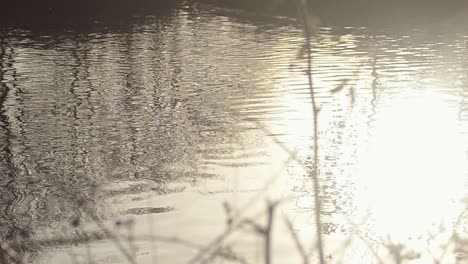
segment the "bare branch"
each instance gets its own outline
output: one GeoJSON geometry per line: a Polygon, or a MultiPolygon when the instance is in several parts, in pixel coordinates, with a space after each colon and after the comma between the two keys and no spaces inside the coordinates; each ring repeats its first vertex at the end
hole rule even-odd
{"type": "Polygon", "coordinates": [[[307,264],[309,263],[308,258],[308,256],[295,230],[294,229],[292,224],[290,220],[285,216],[284,215],[284,220],[286,225],[288,228],[293,239],[297,249],[303,260],[303,264],[307,264]]]}

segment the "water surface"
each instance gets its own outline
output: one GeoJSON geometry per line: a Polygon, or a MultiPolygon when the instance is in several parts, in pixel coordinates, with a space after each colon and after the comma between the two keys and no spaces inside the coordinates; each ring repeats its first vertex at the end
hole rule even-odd
{"type": "MultiPolygon", "coordinates": [[[[226,10],[207,5],[194,5],[160,10],[149,15],[126,18],[114,23],[93,21],[85,27],[46,28],[1,27],[0,36],[0,239],[25,256],[25,263],[63,263],[91,259],[105,263],[126,263],[122,253],[99,223],[122,235],[123,246],[141,263],[185,263],[200,253],[192,247],[163,241],[167,237],[184,238],[202,247],[224,230],[227,216],[223,204],[248,215],[264,215],[266,200],[282,200],[277,224],[278,232],[274,255],[281,264],[297,259],[298,255],[282,220],[282,214],[287,216],[306,245],[311,245],[314,231],[311,168],[313,140],[311,107],[303,50],[304,40],[300,25],[291,18],[260,16],[244,11],[226,10]]],[[[350,27],[319,27],[313,37],[313,70],[314,86],[321,111],[319,117],[320,176],[323,226],[329,259],[334,263],[375,263],[373,253],[388,255],[390,246],[401,242],[412,254],[405,255],[416,263],[427,263],[431,253],[438,259],[443,253],[438,246],[451,243],[443,260],[449,263],[466,260],[466,255],[450,237],[454,231],[466,240],[466,167],[468,140],[468,35],[424,28],[401,31],[350,27]],[[335,87],[342,87],[341,92],[331,93],[335,87]]],[[[251,231],[243,229],[225,242],[253,263],[263,262],[263,241],[251,231]]]]}

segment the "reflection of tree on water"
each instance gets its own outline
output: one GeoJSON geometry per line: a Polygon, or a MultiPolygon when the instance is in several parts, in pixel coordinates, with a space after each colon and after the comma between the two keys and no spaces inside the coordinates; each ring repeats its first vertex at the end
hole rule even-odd
{"type": "Polygon", "coordinates": [[[0,43],[0,115],[1,139],[0,141],[2,145],[0,155],[0,182],[2,198],[0,202],[0,226],[5,228],[0,228],[0,237],[9,240],[15,240],[30,237],[29,219],[21,219],[16,216],[23,214],[24,209],[21,205],[25,203],[28,207],[32,201],[26,194],[26,191],[21,186],[28,186],[28,182],[25,182],[24,178],[30,176],[26,166],[23,162],[21,154],[21,147],[14,145],[16,140],[14,139],[17,135],[12,131],[17,130],[14,123],[21,120],[20,118],[8,113],[8,108],[5,103],[9,97],[14,97],[22,91],[16,87],[17,75],[16,70],[13,65],[15,53],[14,49],[8,46],[6,42],[2,39],[0,43]],[[9,74],[9,80],[5,77],[9,74]]]}
{"type": "Polygon", "coordinates": [[[68,192],[64,192],[59,180],[55,186],[49,190],[40,184],[46,182],[53,183],[57,179],[52,173],[41,179],[41,163],[33,165],[34,161],[29,152],[31,145],[27,138],[25,129],[28,125],[25,117],[24,106],[25,95],[23,90],[28,87],[20,87],[22,77],[17,65],[18,54],[12,44],[2,41],[0,59],[0,78],[1,90],[0,103],[1,109],[0,114],[2,133],[1,133],[3,145],[0,154],[2,156],[0,181],[2,193],[0,203],[1,212],[0,217],[0,238],[12,244],[19,253],[27,249],[35,248],[37,246],[23,241],[34,236],[39,223],[49,225],[57,215],[46,209],[58,203],[53,201],[65,201],[80,198],[72,195],[67,196],[68,192]],[[56,194],[58,198],[49,194],[56,194]]]}
{"type": "MultiPolygon", "coordinates": [[[[159,31],[140,34],[129,34],[110,33],[109,41],[102,41],[98,38],[90,40],[85,36],[60,36],[49,41],[47,46],[26,37],[21,44],[6,37],[1,44],[0,64],[1,142],[1,182],[2,188],[0,237],[16,245],[22,245],[24,251],[38,249],[47,242],[39,244],[33,241],[48,241],[53,244],[53,240],[65,236],[71,241],[73,230],[69,227],[82,209],[98,218],[97,209],[106,201],[144,192],[159,194],[174,191],[167,184],[178,181],[187,182],[212,176],[197,169],[200,157],[199,149],[218,149],[220,153],[229,140],[227,130],[233,134],[236,129],[229,126],[233,122],[223,121],[221,114],[211,121],[209,115],[216,112],[216,95],[211,91],[196,91],[205,94],[194,96],[196,87],[189,87],[188,80],[196,79],[191,71],[183,71],[182,48],[175,48],[182,37],[170,31],[165,35],[159,31]],[[24,90],[20,101],[13,98],[12,93],[24,90]],[[170,57],[166,54],[168,46],[172,48],[170,57]],[[15,117],[20,112],[21,118],[15,117]]],[[[66,239],[55,242],[67,243],[66,239]]]]}

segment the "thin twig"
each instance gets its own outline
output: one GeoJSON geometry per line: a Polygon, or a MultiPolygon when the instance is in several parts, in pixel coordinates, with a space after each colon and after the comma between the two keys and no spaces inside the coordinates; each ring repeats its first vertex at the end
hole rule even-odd
{"type": "MultiPolygon", "coordinates": [[[[456,231],[454,230],[452,234],[448,240],[447,243],[442,252],[439,260],[441,261],[445,258],[446,254],[448,254],[447,250],[450,244],[451,243],[453,242],[455,237],[456,237],[456,231]]],[[[463,220],[463,218],[464,214],[462,212],[457,218],[455,222],[454,227],[455,228],[459,226],[463,220]]]]}
{"type": "MultiPolygon", "coordinates": [[[[190,248],[197,251],[201,251],[203,248],[203,246],[192,242],[187,240],[182,239],[177,237],[169,237],[157,235],[153,235],[150,237],[151,241],[156,241],[164,243],[168,243],[180,245],[190,248]]],[[[227,251],[222,248],[218,248],[208,259],[208,261],[213,259],[216,257],[221,257],[227,260],[236,261],[243,264],[247,264],[248,262],[247,260],[241,257],[230,251],[227,251]]]]}
{"type": "Polygon", "coordinates": [[[310,13],[309,15],[310,1],[304,0],[302,8],[302,15],[304,28],[304,32],[306,37],[307,63],[307,73],[310,97],[312,102],[313,122],[313,138],[314,144],[312,177],[314,188],[315,221],[316,225],[317,247],[319,255],[320,264],[325,264],[324,248],[321,230],[321,203],[319,194],[320,192],[320,184],[318,178],[319,146],[318,141],[318,123],[319,109],[316,101],[314,88],[312,74],[312,55],[311,51],[312,47],[311,43],[312,31],[309,21],[310,13]]]}
{"type": "Polygon", "coordinates": [[[374,251],[374,249],[367,239],[361,234],[359,226],[355,223],[348,217],[345,215],[344,217],[347,222],[353,226],[354,230],[358,231],[355,233],[359,239],[363,242],[364,242],[367,247],[371,252],[375,258],[378,262],[378,263],[383,264],[384,262],[375,249],[374,251]]]}
{"type": "Polygon", "coordinates": [[[103,224],[100,221],[84,210],[82,210],[83,212],[93,219],[93,220],[100,229],[114,244],[125,257],[129,263],[133,264],[137,264],[136,260],[135,259],[132,255],[132,254],[127,251],[122,244],[118,238],[103,224]]]}
{"type": "Polygon", "coordinates": [[[274,219],[274,213],[276,205],[276,203],[269,203],[268,208],[268,218],[267,225],[265,229],[265,264],[271,264],[272,262],[272,258],[271,260],[272,254],[271,248],[272,246],[273,227],[274,219]]]}
{"type": "Polygon", "coordinates": [[[285,222],[285,223],[288,228],[293,239],[297,249],[303,260],[303,264],[309,264],[308,256],[295,230],[294,229],[292,224],[290,220],[285,216],[283,217],[285,222]]]}
{"type": "MultiPolygon", "coordinates": [[[[218,236],[212,241],[202,250],[187,263],[193,264],[201,261],[204,256],[210,252],[216,251],[221,246],[223,241],[227,239],[227,238],[232,232],[245,223],[245,220],[242,219],[243,215],[246,211],[248,209],[255,204],[255,201],[259,199],[263,192],[258,192],[246,203],[244,207],[238,210],[236,214],[232,216],[232,221],[226,230],[218,236]]],[[[269,186],[275,182],[275,180],[282,174],[279,172],[269,178],[271,179],[264,185],[263,191],[265,191],[269,186]]],[[[282,164],[285,166],[294,160],[294,156],[289,155],[286,161],[282,164]]],[[[291,152],[296,153],[296,150],[291,152]]]]}
{"type": "Polygon", "coordinates": [[[201,263],[204,264],[213,263],[215,258],[218,257],[218,256],[230,261],[234,261],[238,262],[242,264],[248,264],[247,260],[235,254],[230,248],[227,250],[225,250],[224,248],[220,248],[214,252],[215,253],[203,262],[201,263]]]}
{"type": "MultiPolygon", "coordinates": [[[[226,240],[229,236],[233,232],[244,225],[248,224],[254,227],[255,231],[264,234],[265,232],[264,228],[261,227],[252,220],[251,219],[257,219],[263,217],[266,212],[262,211],[258,214],[254,215],[249,219],[236,219],[236,222],[220,236],[217,237],[215,241],[219,243],[210,243],[210,246],[204,248],[203,251],[190,261],[189,263],[195,263],[199,262],[202,263],[206,263],[206,261],[202,261],[204,255],[210,252],[212,253],[205,259],[210,259],[222,245],[222,242],[226,240]]],[[[274,202],[275,206],[277,206],[284,202],[288,201],[288,199],[281,199],[274,202]]]]}

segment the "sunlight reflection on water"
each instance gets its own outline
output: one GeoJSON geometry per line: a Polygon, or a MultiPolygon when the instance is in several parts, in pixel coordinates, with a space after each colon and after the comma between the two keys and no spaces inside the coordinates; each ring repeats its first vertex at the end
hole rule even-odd
{"type": "Polygon", "coordinates": [[[413,91],[400,94],[390,101],[391,106],[381,112],[378,116],[369,143],[362,152],[358,166],[358,196],[359,202],[363,208],[368,208],[376,223],[375,229],[378,234],[390,236],[395,241],[423,235],[442,225],[450,225],[462,211],[462,201],[465,190],[466,161],[465,144],[457,119],[457,111],[441,99],[445,96],[439,93],[413,91]]]}

